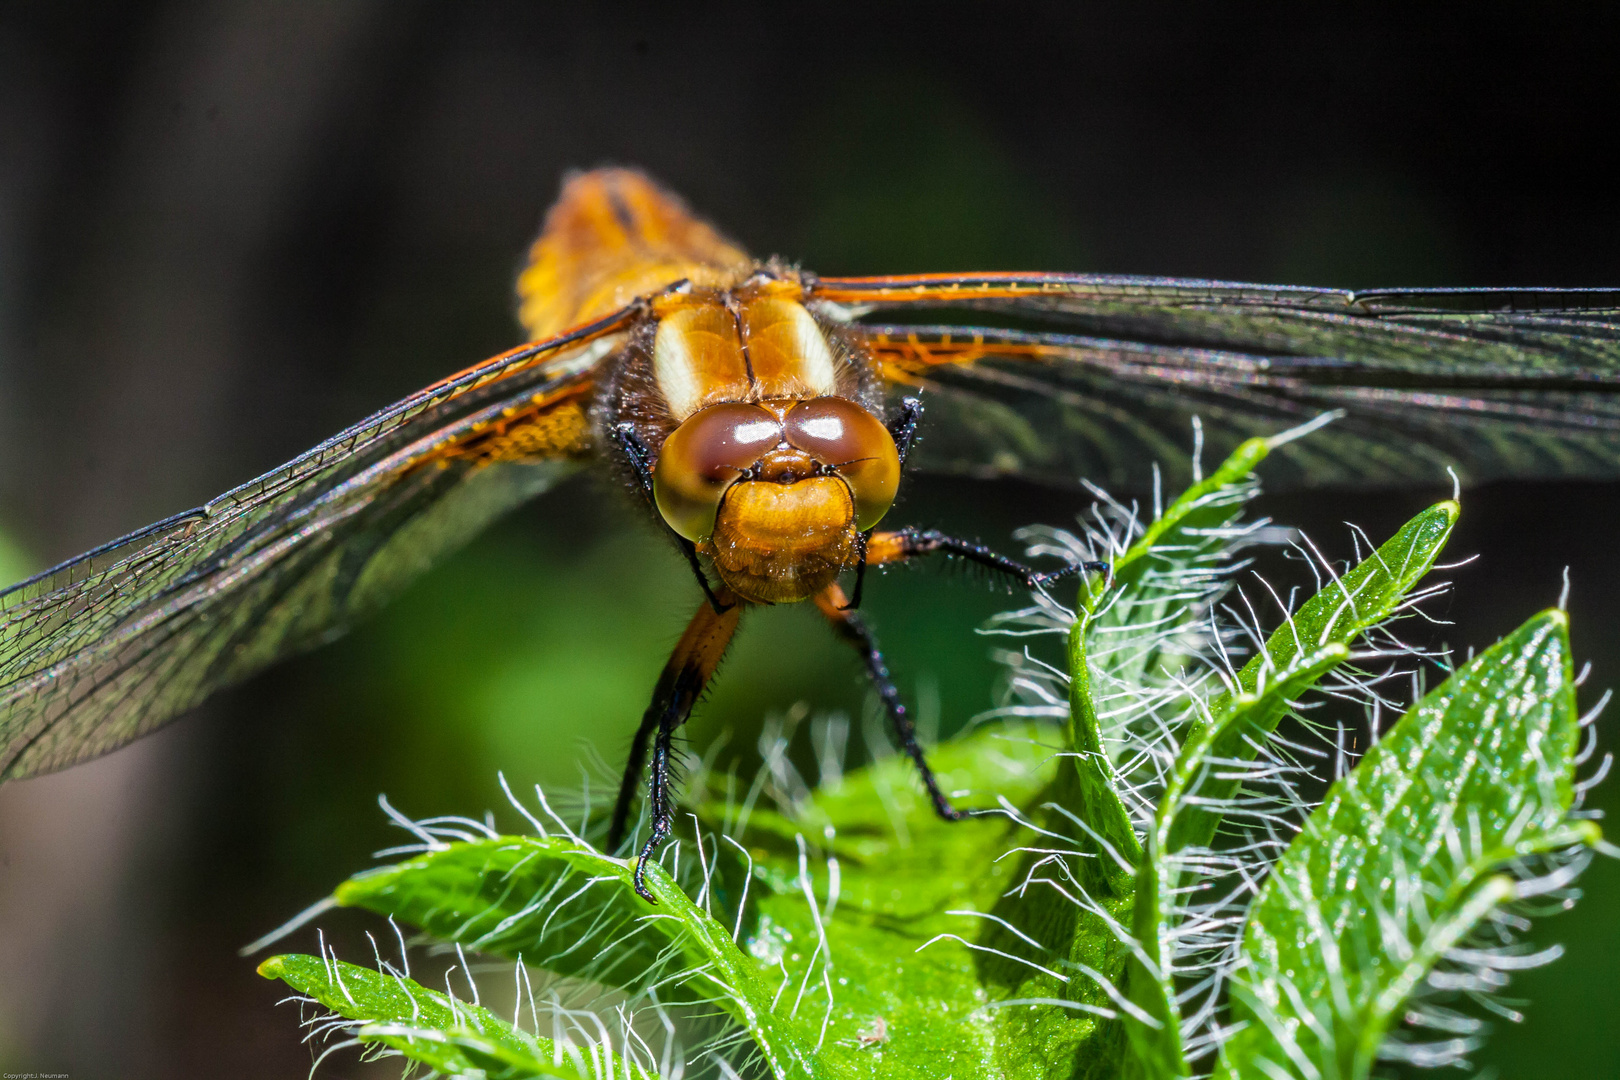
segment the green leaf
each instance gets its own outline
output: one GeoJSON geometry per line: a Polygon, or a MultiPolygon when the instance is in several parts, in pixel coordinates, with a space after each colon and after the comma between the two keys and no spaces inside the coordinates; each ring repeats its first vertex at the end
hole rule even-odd
{"type": "Polygon", "coordinates": [[[624,865],[571,838],[509,836],[454,844],[395,865],[360,874],[339,886],[333,897],[342,906],[361,907],[412,923],[437,937],[482,952],[524,960],[556,972],[632,989],[664,978],[672,971],[700,965],[704,957],[675,920],[642,920],[657,909],[623,887],[624,865]],[[611,941],[616,947],[605,956],[601,947],[611,941]]]}
{"type": "MultiPolygon", "coordinates": [[[[1140,947],[1129,979],[1130,997],[1146,1017],[1128,1028],[1137,1056],[1134,1075],[1153,1077],[1179,1077],[1191,1075],[1182,1047],[1176,989],[1171,975],[1176,922],[1171,904],[1180,884],[1173,865],[1162,853],[1169,829],[1161,826],[1150,845],[1151,857],[1143,860],[1137,878],[1132,932],[1140,947]]],[[[1345,644],[1334,642],[1311,654],[1293,656],[1288,667],[1276,672],[1258,693],[1241,693],[1221,700],[1221,722],[1264,724],[1266,718],[1279,713],[1349,655],[1345,644]]],[[[1185,797],[1193,778],[1177,771],[1164,796],[1166,806],[1185,797]]]]}
{"type": "MultiPolygon", "coordinates": [[[[1184,547],[1196,530],[1219,524],[1230,516],[1230,507],[1247,500],[1251,492],[1242,489],[1244,484],[1279,439],[1253,438],[1243,443],[1212,473],[1183,493],[1145,529],[1141,538],[1112,564],[1112,588],[1126,589],[1140,581],[1151,565],[1151,558],[1167,547],[1184,547]]],[[[1087,608],[1094,608],[1102,594],[1095,584],[1088,581],[1082,584],[1087,608]]]]}
{"type": "MultiPolygon", "coordinates": [[[[458,844],[348,881],[336,891],[339,903],[389,914],[478,951],[521,957],[529,965],[634,990],[658,982],[660,1000],[712,998],[747,1026],[778,1076],[913,1076],[918,1064],[958,1078],[1042,1075],[997,1067],[998,1039],[997,1013],[987,1006],[986,980],[1002,979],[983,964],[1002,959],[970,948],[998,924],[963,912],[992,910],[1015,882],[1016,862],[1001,856],[1033,841],[1033,835],[1000,813],[951,824],[937,819],[909,761],[892,756],[823,787],[792,814],[756,809],[738,826],[736,798],[717,798],[698,807],[699,819],[716,827],[727,824],[734,841],[704,852],[715,869],[698,895],[716,914],[696,905],[657,867],[648,876],[659,905],[648,905],[630,889],[631,866],[571,839],[514,837],[458,844]],[[741,950],[715,916],[739,924],[741,950]]],[[[1037,801],[1051,784],[1055,761],[1048,733],[1030,724],[983,728],[936,749],[930,758],[937,774],[962,805],[994,808],[999,795],[1018,807],[1037,801]]],[[[1081,1034],[1095,1030],[1095,1017],[1082,1013],[1081,1034]]]]}
{"type": "MultiPolygon", "coordinates": [[[[1225,703],[1235,696],[1254,695],[1292,666],[1302,652],[1316,652],[1333,643],[1351,644],[1368,630],[1395,614],[1411,589],[1430,570],[1449,537],[1461,508],[1449,499],[1418,514],[1368,558],[1318,592],[1269,637],[1265,646],[1237,673],[1236,686],[1224,699],[1211,703],[1207,724],[1196,724],[1184,747],[1181,763],[1189,773],[1202,767],[1206,759],[1249,760],[1286,712],[1285,703],[1274,699],[1274,708],[1263,712],[1230,710],[1225,703]]],[[[1208,805],[1233,797],[1242,780],[1207,777],[1198,786],[1199,806],[1182,806],[1179,800],[1166,800],[1160,811],[1162,819],[1167,811],[1176,817],[1167,847],[1174,851],[1191,844],[1208,844],[1213,837],[1222,815],[1208,805]]]]}
{"type": "Polygon", "coordinates": [[[1498,872],[1521,858],[1598,840],[1595,823],[1567,821],[1579,733],[1565,615],[1549,610],[1485,652],[1416,704],[1331,791],[1283,856],[1251,910],[1242,945],[1247,966],[1233,985],[1234,1018],[1248,1023],[1223,1049],[1222,1075],[1365,1078],[1402,1005],[1446,950],[1453,947],[1494,906],[1517,895],[1516,879],[1498,872]]]}
{"type": "MultiPolygon", "coordinates": [[[[1094,698],[1089,642],[1101,632],[1118,635],[1132,627],[1159,627],[1173,610],[1187,604],[1181,576],[1225,547],[1214,531],[1234,521],[1239,507],[1255,493],[1252,470],[1270,451],[1274,441],[1257,437],[1242,444],[1219,468],[1173,501],[1143,532],[1142,536],[1114,561],[1106,587],[1089,577],[1082,582],[1076,620],[1069,633],[1070,706],[1067,739],[1075,766],[1072,776],[1063,776],[1056,800],[1078,815],[1098,839],[1081,846],[1097,857],[1097,874],[1108,894],[1128,897],[1143,853],[1137,830],[1119,794],[1120,784],[1094,698]],[[1099,613],[1099,605],[1111,590],[1110,604],[1099,613]],[[1154,578],[1176,579],[1170,587],[1154,578]]],[[[1138,694],[1144,682],[1176,662],[1159,649],[1122,649],[1116,644],[1104,652],[1112,679],[1138,694]]]]}
{"type": "MultiPolygon", "coordinates": [[[[1165,716],[1178,713],[1205,669],[1198,663],[1189,668],[1209,607],[1224,589],[1233,550],[1249,530],[1241,524],[1241,509],[1258,490],[1252,471],[1274,446],[1294,436],[1286,433],[1272,439],[1251,439],[1209,475],[1164,508],[1114,560],[1107,589],[1095,578],[1082,583],[1076,617],[1068,632],[1067,747],[1072,767],[1061,769],[1049,803],[1029,808],[1031,818],[1053,836],[1022,856],[1017,877],[1037,882],[1013,903],[999,904],[997,915],[1047,944],[1065,934],[1068,942],[1044,960],[1063,975],[1023,972],[1016,995],[1033,1003],[1002,1012],[1003,1042],[1062,1047],[1065,1033],[1087,1027],[1072,1067],[1077,1075],[1115,1076],[1124,1044],[1118,1024],[1099,1027],[1096,1017],[1137,1007],[1119,1000],[1130,953],[1128,929],[1137,870],[1143,860],[1138,824],[1123,800],[1115,763],[1126,758],[1140,769],[1142,740],[1156,740],[1165,716]],[[1053,864],[1053,848],[1073,851],[1062,863],[1053,864]]],[[[986,943],[1010,952],[1029,951],[1013,933],[986,943]]],[[[1055,1071],[1063,1058],[1048,1054],[1055,1071]]]]}
{"type": "Polygon", "coordinates": [[[481,1006],[456,1000],[428,989],[403,976],[382,973],[339,961],[294,954],[268,958],[257,969],[265,978],[281,980],[333,1012],[354,1022],[348,1032],[362,1042],[386,1046],[447,1076],[481,1080],[522,1080],[533,1077],[554,1077],[569,1080],[605,1080],[609,1077],[651,1078],[640,1066],[630,1065],[599,1045],[584,1049],[519,1030],[481,1006]]]}
{"type": "Polygon", "coordinates": [[[1172,1077],[1191,1075],[1183,1052],[1172,962],[1177,939],[1174,899],[1182,889],[1175,856],[1189,846],[1208,844],[1221,820],[1221,808],[1241,786],[1241,771],[1213,763],[1250,760],[1295,700],[1349,656],[1348,644],[1398,610],[1408,591],[1432,566],[1455,521],[1458,507],[1448,500],[1416,516],[1367,559],[1317,593],[1293,614],[1236,676],[1234,687],[1210,700],[1201,716],[1195,718],[1161,798],[1147,852],[1137,875],[1133,935],[1140,946],[1130,973],[1130,996],[1145,1017],[1127,1027],[1137,1057],[1137,1076],[1172,1077]]]}
{"type": "Polygon", "coordinates": [[[1089,619],[1082,613],[1069,633],[1069,722],[1066,728],[1067,742],[1074,764],[1073,770],[1066,770],[1055,794],[1056,801],[1074,813],[1097,834],[1095,842],[1088,835],[1084,849],[1095,856],[1096,875],[1107,892],[1114,896],[1129,896],[1134,879],[1132,868],[1142,864],[1143,849],[1130,815],[1119,794],[1120,785],[1093,700],[1091,675],[1086,646],[1089,619]]]}
{"type": "MultiPolygon", "coordinates": [[[[894,755],[820,788],[792,814],[756,810],[734,833],[746,855],[727,845],[721,857],[741,860],[754,885],[742,921],[741,945],[783,988],[778,1012],[798,1011],[821,1043],[817,1059],[831,1077],[948,1077],[956,1080],[1069,1077],[1098,1029],[1095,1014],[1066,1012],[1041,1042],[1026,1041],[1004,1021],[1029,1006],[999,1007],[1008,998],[1051,997],[1057,982],[1026,994],[1037,971],[1000,953],[1034,953],[995,919],[1018,919],[1019,898],[1006,896],[1019,883],[1018,849],[1040,843],[1037,835],[999,813],[952,823],[937,818],[909,760],[894,755]]],[[[983,727],[930,750],[930,764],[960,807],[995,808],[998,795],[1022,809],[1046,799],[1058,762],[1052,729],[1023,724],[983,727]]],[[[1059,963],[1069,944],[1068,923],[1031,929],[1046,951],[1047,966],[1059,963]]],[[[730,800],[717,799],[698,812],[707,821],[725,821],[730,800]]]]}
{"type": "MultiPolygon", "coordinates": [[[[650,905],[633,891],[633,860],[613,859],[574,839],[547,837],[503,837],[453,844],[404,863],[352,878],[334,893],[339,905],[362,907],[409,922],[442,939],[486,952],[522,959],[531,965],[637,991],[660,981],[688,990],[691,1000],[713,1000],[747,1029],[779,1077],[817,1076],[801,1030],[771,1011],[775,985],[758,981],[759,967],[735,947],[728,930],[693,903],[660,866],[650,865],[646,883],[659,903],[650,905]]],[[[679,993],[667,993],[663,1000],[681,1000],[679,993]]]]}

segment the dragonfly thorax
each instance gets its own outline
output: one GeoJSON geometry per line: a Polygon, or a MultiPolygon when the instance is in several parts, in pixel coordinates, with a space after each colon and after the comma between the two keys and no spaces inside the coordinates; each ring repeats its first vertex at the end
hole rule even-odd
{"type": "Polygon", "coordinates": [[[653,373],[657,388],[674,419],[682,421],[706,406],[721,402],[787,398],[808,398],[836,392],[839,365],[831,345],[812,315],[796,298],[801,288],[796,282],[762,276],[729,292],[677,292],[661,298],[655,306],[658,322],[653,347],[653,373]]]}

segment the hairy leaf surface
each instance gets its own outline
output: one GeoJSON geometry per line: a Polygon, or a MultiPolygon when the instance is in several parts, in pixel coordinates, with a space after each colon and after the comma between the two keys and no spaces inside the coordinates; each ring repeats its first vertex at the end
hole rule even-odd
{"type": "Polygon", "coordinates": [[[1515,878],[1499,872],[1521,858],[1597,838],[1592,822],[1568,822],[1578,733],[1566,616],[1549,610],[1482,654],[1419,702],[1330,793],[1283,856],[1253,907],[1243,943],[1248,966],[1234,985],[1234,1017],[1248,1024],[1223,1050],[1225,1076],[1366,1077],[1401,1007],[1439,959],[1493,906],[1516,895],[1515,878]]]}
{"type": "Polygon", "coordinates": [[[335,1014],[354,1022],[347,1031],[362,1043],[386,1047],[443,1075],[471,1080],[525,1080],[542,1077],[564,1080],[650,1080],[650,1074],[595,1045],[577,1046],[524,1032],[477,1004],[460,1001],[424,987],[401,975],[385,974],[349,963],[290,953],[269,958],[257,969],[263,977],[281,980],[335,1014]]]}

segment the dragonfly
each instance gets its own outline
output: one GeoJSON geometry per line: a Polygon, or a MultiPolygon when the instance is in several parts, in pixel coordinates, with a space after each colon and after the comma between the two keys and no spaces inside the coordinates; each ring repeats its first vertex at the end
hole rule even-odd
{"type": "Polygon", "coordinates": [[[202,505],[100,546],[0,593],[0,781],[58,770],[125,745],[283,657],[330,641],[501,515],[587,466],[614,473],[687,559],[702,599],[657,682],[631,745],[607,840],[621,847],[645,772],[649,830],[637,853],[635,885],[646,899],[645,866],[672,831],[674,741],[750,607],[811,601],[860,656],[899,743],[942,818],[964,816],[939,787],[860,604],[866,569],[937,555],[966,560],[1030,589],[1109,568],[1096,562],[1039,570],[969,540],[915,527],[880,529],[904,476],[912,470],[1144,488],[1157,466],[1186,467],[1185,433],[1196,418],[1210,451],[1332,412],[1337,422],[1272,454],[1272,481],[1287,486],[1437,484],[1449,467],[1467,483],[1502,477],[1620,477],[1620,288],[1333,289],[1166,278],[1023,272],[825,278],[779,260],[755,260],[641,172],[607,168],[568,178],[516,284],[525,344],[453,374],[383,409],[289,462],[202,505]]]}

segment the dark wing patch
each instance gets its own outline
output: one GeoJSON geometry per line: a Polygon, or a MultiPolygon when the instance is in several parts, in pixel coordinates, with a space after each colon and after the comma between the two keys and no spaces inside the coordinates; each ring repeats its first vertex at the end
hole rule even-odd
{"type": "Polygon", "coordinates": [[[919,465],[956,472],[1014,474],[1071,485],[1082,477],[1119,488],[1145,488],[1154,463],[1186,476],[1192,417],[1199,417],[1211,455],[1227,451],[1245,438],[1309,420],[1325,410],[1344,410],[1345,417],[1312,437],[1279,449],[1267,474],[1274,486],[1448,484],[1447,465],[1471,483],[1499,477],[1620,477],[1620,290],[1424,290],[1362,293],[1151,279],[1027,275],[1001,279],[848,280],[818,283],[815,297],[835,297],[833,311],[856,320],[892,383],[929,389],[919,465]],[[982,322],[986,312],[1029,329],[876,323],[876,319],[943,310],[982,322]]]}
{"type": "Polygon", "coordinates": [[[438,558],[464,543],[502,513],[538,494],[572,471],[589,435],[584,400],[591,387],[592,366],[626,320],[623,313],[566,336],[507,353],[404,399],[294,461],[197,509],[123,538],[0,593],[0,780],[55,770],[123,745],[279,658],[330,639],[390,597],[438,558]]]}

